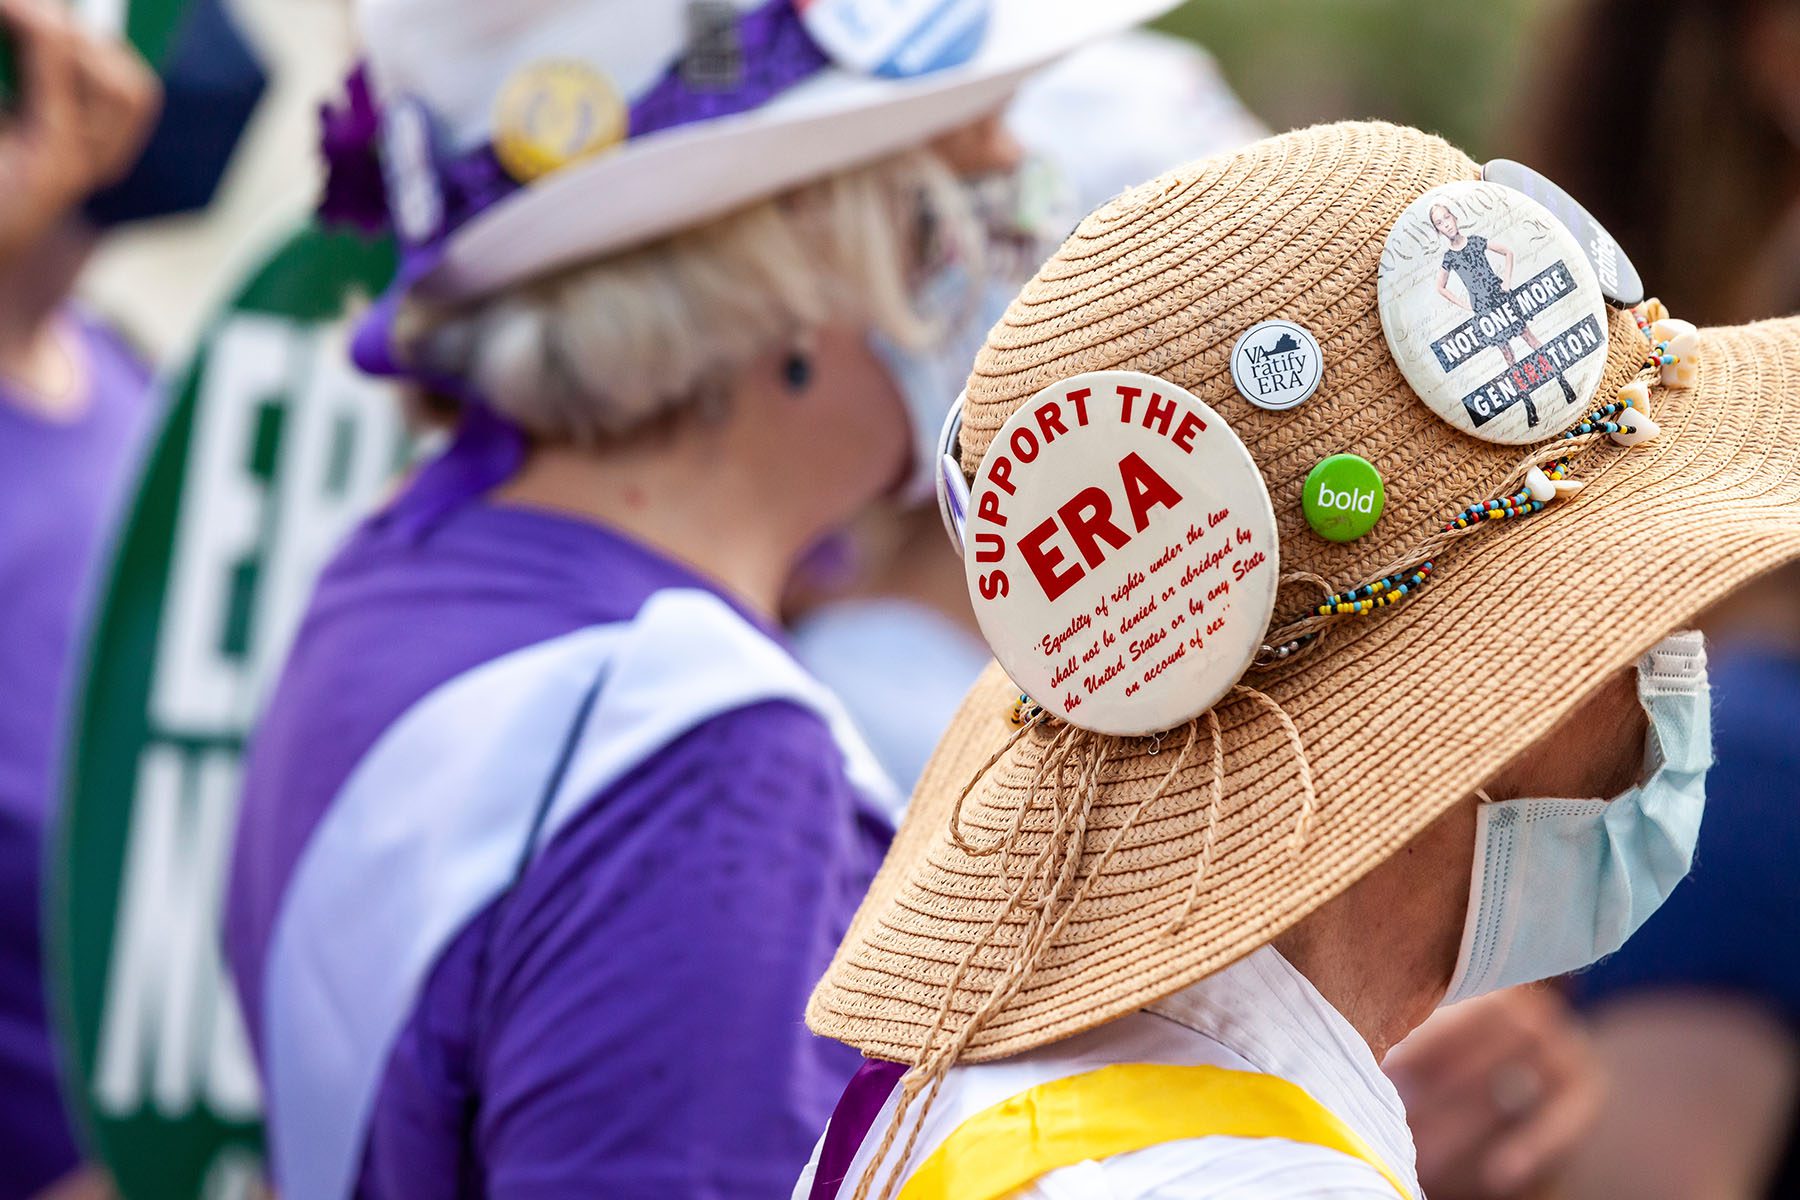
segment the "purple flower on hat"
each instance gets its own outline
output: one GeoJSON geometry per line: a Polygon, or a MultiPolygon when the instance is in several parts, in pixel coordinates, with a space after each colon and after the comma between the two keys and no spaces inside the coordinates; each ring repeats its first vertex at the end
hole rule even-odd
{"type": "Polygon", "coordinates": [[[320,105],[321,147],[326,169],[324,189],[318,208],[319,219],[329,225],[348,225],[374,236],[389,230],[391,221],[378,149],[380,118],[370,90],[365,65],[359,64],[346,80],[344,100],[336,107],[328,103],[320,105]]]}

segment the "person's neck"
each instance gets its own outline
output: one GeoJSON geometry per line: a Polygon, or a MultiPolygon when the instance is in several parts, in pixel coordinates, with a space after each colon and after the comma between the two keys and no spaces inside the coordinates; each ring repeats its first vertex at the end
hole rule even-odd
{"type": "Polygon", "coordinates": [[[1474,816],[1472,803],[1452,810],[1350,887],[1272,941],[1278,950],[1364,1038],[1377,1060],[1431,1015],[1446,993],[1458,955],[1467,905],[1474,816]]]}
{"type": "Polygon", "coordinates": [[[1305,924],[1274,940],[1277,949],[1360,1034],[1379,1063],[1389,1050],[1429,1016],[1441,998],[1448,980],[1427,989],[1418,988],[1416,974],[1397,967],[1364,944],[1333,938],[1304,936],[1305,924]]]}
{"type": "Polygon", "coordinates": [[[563,445],[534,448],[522,470],[492,495],[498,503],[549,509],[593,520],[693,568],[713,580],[759,615],[775,620],[793,564],[825,531],[797,517],[805,508],[787,503],[793,496],[742,465],[730,451],[698,436],[654,441],[639,438],[617,449],[580,449],[563,445]]]}
{"type": "Polygon", "coordinates": [[[58,409],[77,403],[81,396],[79,370],[61,340],[60,316],[94,243],[92,232],[71,221],[53,231],[0,270],[0,375],[47,408],[58,409]]]}

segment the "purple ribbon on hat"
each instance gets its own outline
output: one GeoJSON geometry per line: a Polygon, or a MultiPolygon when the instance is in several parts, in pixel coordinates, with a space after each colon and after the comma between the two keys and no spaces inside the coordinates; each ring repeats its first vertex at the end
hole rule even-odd
{"type": "MultiPolygon", "coordinates": [[[[791,0],[773,0],[736,18],[735,62],[729,86],[678,61],[630,107],[628,129],[633,137],[752,110],[823,69],[829,60],[806,30],[791,0]]],[[[455,155],[443,153],[437,138],[428,138],[427,185],[435,187],[440,203],[437,227],[402,239],[400,266],[393,282],[360,322],[353,339],[352,358],[361,369],[373,375],[411,378],[466,399],[468,389],[397,358],[391,341],[394,321],[403,295],[438,264],[449,234],[524,186],[507,175],[489,144],[455,155]]],[[[382,164],[383,111],[377,102],[365,67],[359,65],[347,79],[342,104],[321,108],[321,147],[328,171],[318,214],[326,224],[348,224],[372,236],[395,228],[394,203],[382,164]]]]}
{"type": "MultiPolygon", "coordinates": [[[[691,73],[685,59],[671,66],[662,78],[629,107],[629,137],[639,137],[690,124],[751,111],[822,70],[830,61],[807,32],[791,0],[774,0],[736,19],[737,72],[727,87],[691,73]]],[[[374,100],[365,68],[360,65],[346,81],[344,103],[321,109],[321,148],[327,165],[326,186],[318,212],[326,223],[348,224],[370,234],[391,228],[391,210],[380,162],[381,113],[374,100]]],[[[436,241],[524,186],[508,176],[489,144],[458,155],[441,154],[434,144],[431,168],[444,205],[441,226],[418,242],[436,241]]]]}
{"type": "Polygon", "coordinates": [[[690,123],[719,118],[754,109],[822,70],[831,61],[808,33],[791,0],[775,0],[738,18],[737,41],[742,70],[733,87],[697,86],[681,61],[629,107],[629,137],[642,136],[690,123]]]}

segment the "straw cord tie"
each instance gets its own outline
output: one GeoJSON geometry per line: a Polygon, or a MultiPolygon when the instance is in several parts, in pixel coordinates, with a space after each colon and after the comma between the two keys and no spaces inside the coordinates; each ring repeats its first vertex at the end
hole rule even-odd
{"type": "MultiPolygon", "coordinates": [[[[877,1193],[878,1200],[888,1200],[904,1175],[945,1075],[987,1020],[1011,999],[1059,935],[1144,813],[1160,800],[1184,768],[1197,740],[1198,720],[1190,721],[1184,747],[1156,787],[1137,803],[1078,884],[1075,880],[1088,838],[1088,819],[1113,738],[1067,727],[1054,736],[1019,805],[1020,814],[1032,807],[1045,777],[1051,777],[1051,804],[1056,816],[1049,843],[1031,861],[998,914],[964,952],[944,988],[944,998],[920,1043],[919,1057],[905,1079],[900,1101],[878,1148],[855,1188],[853,1200],[866,1200],[917,1099],[917,1110],[896,1164],[877,1193]],[[959,988],[977,954],[989,945],[997,932],[1023,908],[1030,912],[1012,960],[963,1026],[947,1043],[938,1043],[959,988]],[[1078,745],[1082,753],[1074,787],[1065,798],[1064,777],[1070,754],[1078,745]],[[1052,903],[1027,904],[1027,895],[1041,881],[1052,903]],[[1052,751],[1063,750],[1051,764],[1052,751]]],[[[1001,757],[1002,749],[961,792],[964,797],[1001,757]]],[[[1022,827],[1022,816],[1013,822],[1012,841],[1022,827]]],[[[960,839],[953,822],[952,841],[960,839]]]]}

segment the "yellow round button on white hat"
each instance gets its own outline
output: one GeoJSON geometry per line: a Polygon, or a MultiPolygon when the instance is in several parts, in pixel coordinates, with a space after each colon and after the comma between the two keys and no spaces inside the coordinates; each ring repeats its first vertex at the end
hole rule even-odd
{"type": "Polygon", "coordinates": [[[497,98],[494,114],[493,150],[504,169],[517,181],[526,184],[577,161],[594,156],[626,140],[630,116],[622,98],[607,78],[586,64],[568,60],[549,60],[531,63],[510,77],[497,98]]]}
{"type": "Polygon", "coordinates": [[[1315,394],[1322,379],[1323,357],[1319,344],[1307,328],[1290,321],[1277,319],[1260,322],[1246,330],[1233,346],[1230,362],[1231,375],[1238,392],[1260,408],[1279,411],[1294,408],[1315,394]]]}
{"type": "Polygon", "coordinates": [[[1592,265],[1570,231],[1543,206],[1520,191],[1487,181],[1464,181],[1428,190],[1406,209],[1389,232],[1378,271],[1378,300],[1384,334],[1395,360],[1415,392],[1438,416],[1477,438],[1498,443],[1525,444],[1548,440],[1577,423],[1590,407],[1604,371],[1608,335],[1606,303],[1592,265]]]}
{"type": "Polygon", "coordinates": [[[1043,389],[1014,413],[997,432],[971,484],[966,523],[965,567],[975,615],[996,658],[1019,688],[1053,715],[1077,726],[1113,735],[1141,735],[1172,728],[1206,711],[1238,681],[1263,643],[1273,609],[1280,563],[1275,517],[1263,478],[1248,449],[1219,414],[1185,390],[1158,377],[1126,370],[1084,373],[1043,389]]]}

